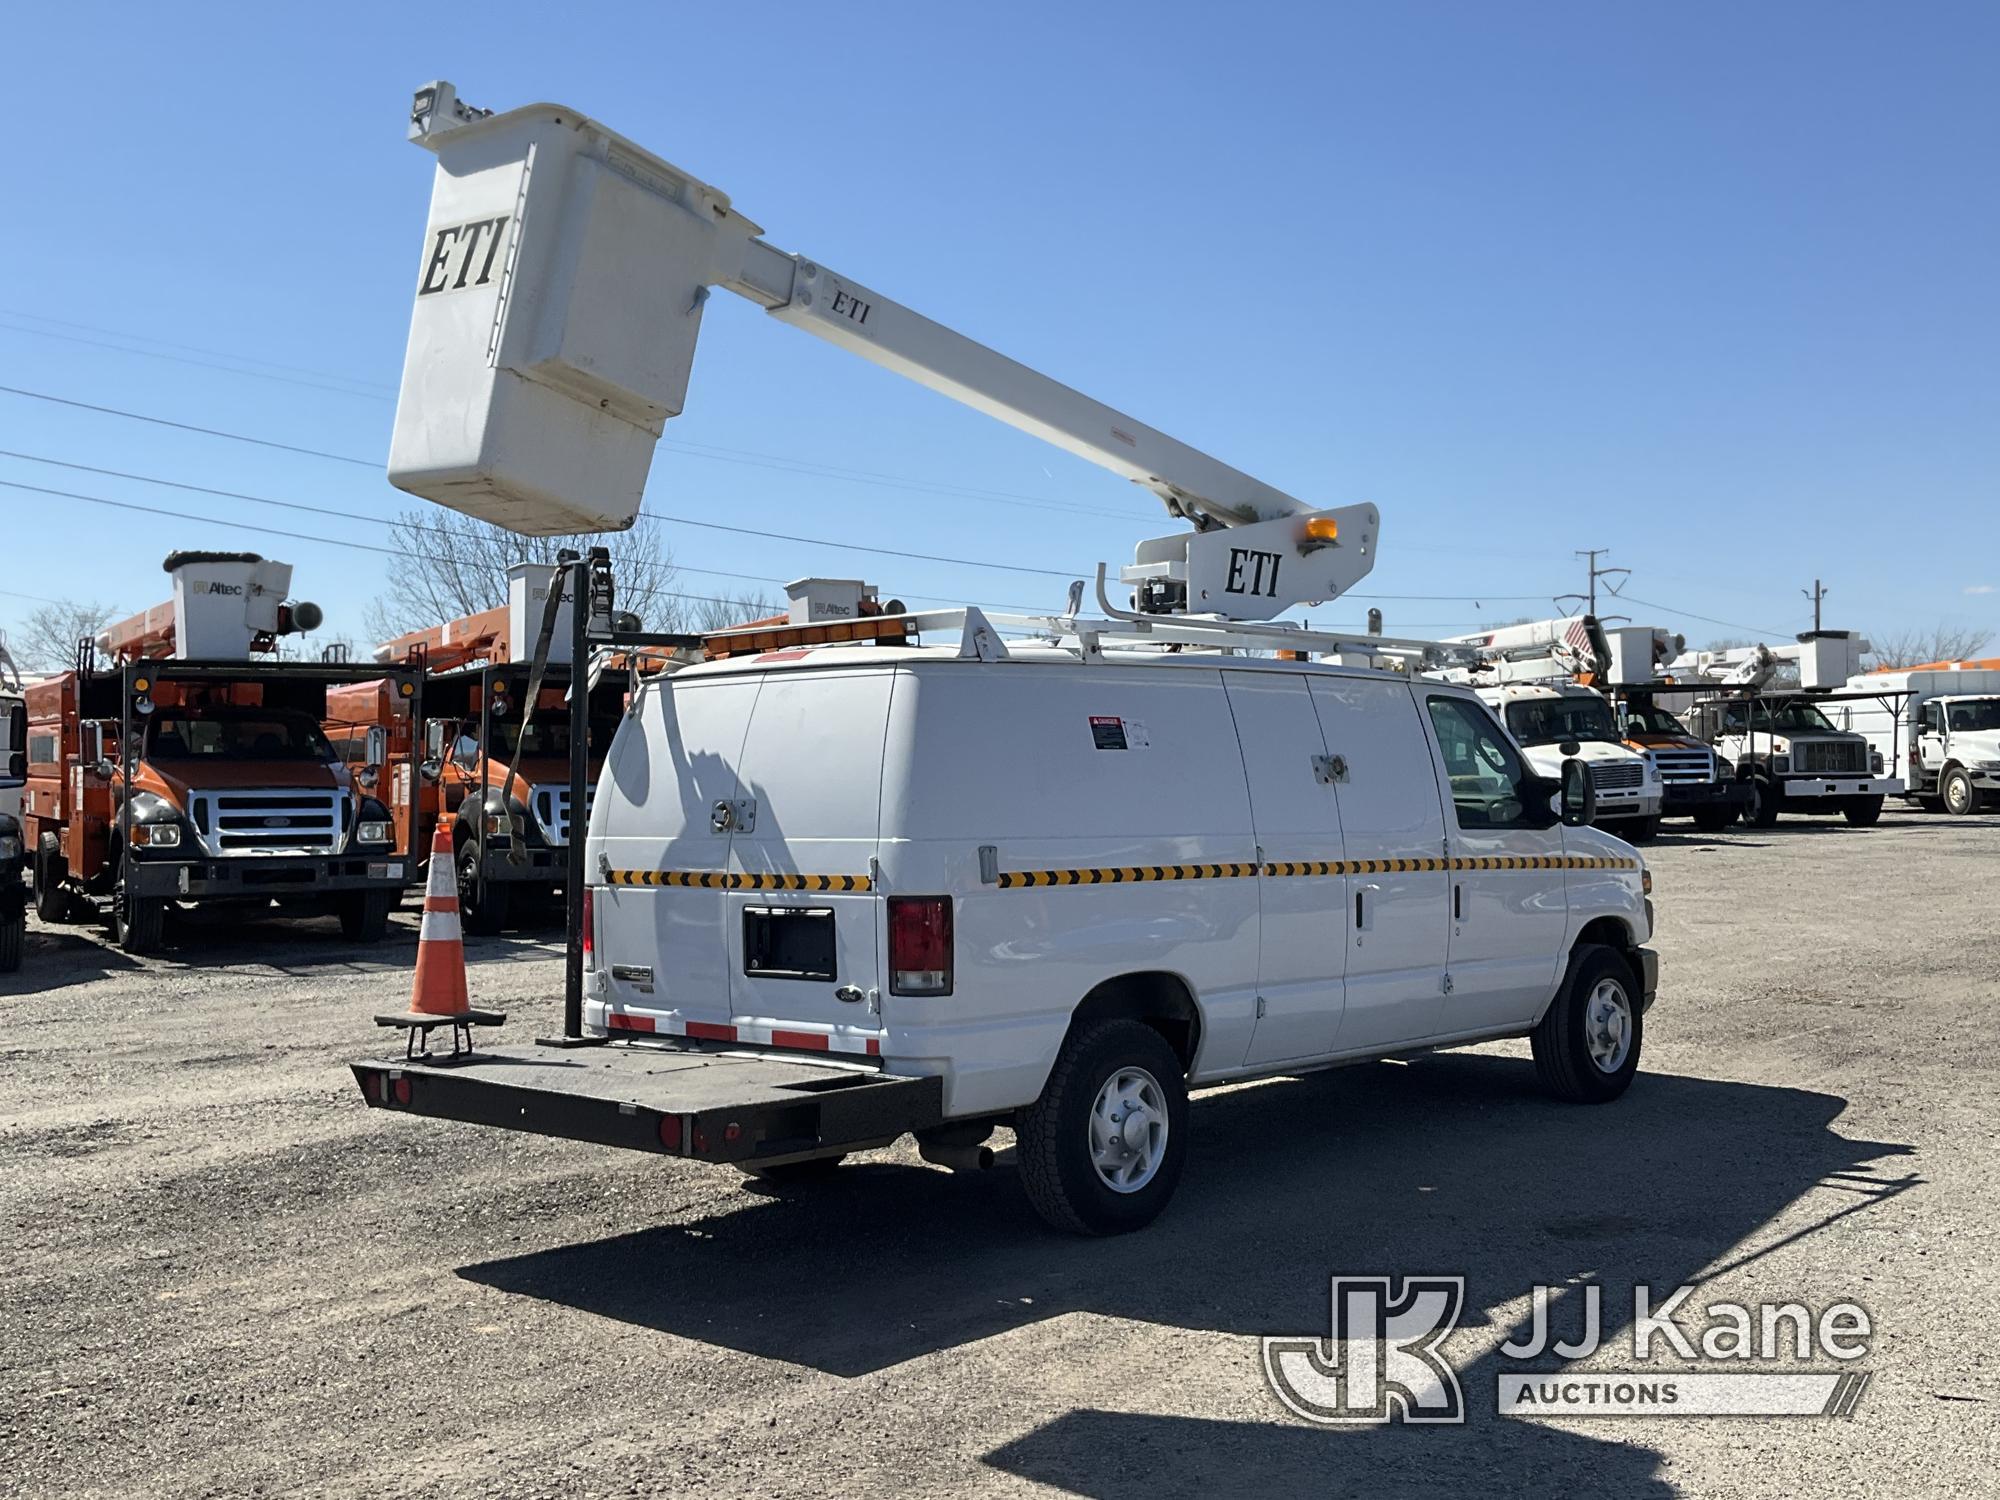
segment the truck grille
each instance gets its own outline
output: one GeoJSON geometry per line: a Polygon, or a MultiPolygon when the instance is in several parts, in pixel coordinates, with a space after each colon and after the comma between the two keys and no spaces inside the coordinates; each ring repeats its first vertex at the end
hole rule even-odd
{"type": "Polygon", "coordinates": [[[1805,741],[1794,744],[1794,769],[1802,772],[1822,774],[1865,774],[1867,770],[1867,748],[1863,743],[1846,741],[1805,741]]]}
{"type": "MultiPolygon", "coordinates": [[[[569,837],[570,787],[566,784],[541,784],[533,788],[530,804],[543,840],[552,847],[566,847],[569,837]]],[[[586,790],[586,817],[594,799],[594,787],[586,790]]]]}
{"type": "Polygon", "coordinates": [[[259,789],[191,793],[189,811],[205,851],[212,856],[332,854],[344,845],[351,808],[346,796],[336,791],[297,789],[259,789]]]}
{"type": "Polygon", "coordinates": [[[1688,748],[1684,749],[1660,749],[1647,752],[1647,757],[1654,765],[1662,782],[1673,784],[1705,784],[1715,779],[1714,759],[1709,751],[1688,748]]]}
{"type": "Polygon", "coordinates": [[[1632,789],[1641,786],[1643,781],[1643,764],[1636,759],[1629,761],[1596,762],[1590,763],[1589,770],[1593,785],[1598,791],[1632,789]]]}

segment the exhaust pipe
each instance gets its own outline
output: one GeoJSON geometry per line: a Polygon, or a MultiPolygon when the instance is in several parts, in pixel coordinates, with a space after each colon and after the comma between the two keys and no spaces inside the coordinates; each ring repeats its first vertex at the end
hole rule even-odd
{"type": "Polygon", "coordinates": [[[994,1163],[994,1152],[986,1145],[959,1145],[933,1144],[920,1139],[918,1143],[920,1156],[927,1161],[946,1167],[955,1172],[983,1171],[991,1168],[994,1163]]]}

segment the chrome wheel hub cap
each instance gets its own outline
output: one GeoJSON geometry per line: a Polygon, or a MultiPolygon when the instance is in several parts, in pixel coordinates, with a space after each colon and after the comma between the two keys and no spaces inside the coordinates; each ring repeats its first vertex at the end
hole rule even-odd
{"type": "Polygon", "coordinates": [[[1164,1158],[1169,1126],[1165,1095],[1158,1081],[1142,1067],[1125,1067],[1114,1072],[1099,1089],[1089,1120],[1089,1144],[1093,1165],[1102,1181],[1115,1192],[1134,1193],[1151,1182],[1164,1158]]]}
{"type": "Polygon", "coordinates": [[[1615,979],[1607,978],[1599,981],[1586,1003],[1584,1015],[1584,1033],[1591,1060],[1602,1073],[1614,1073],[1624,1064],[1630,1052],[1632,1039],[1632,1011],[1630,999],[1624,987],[1615,979]]]}

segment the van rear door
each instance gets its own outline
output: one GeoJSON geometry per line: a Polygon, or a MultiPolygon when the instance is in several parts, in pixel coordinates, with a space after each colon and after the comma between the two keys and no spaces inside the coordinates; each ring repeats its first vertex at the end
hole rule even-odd
{"type": "Polygon", "coordinates": [[[889,669],[823,670],[800,668],[768,673],[757,701],[738,766],[739,825],[730,843],[731,889],[725,894],[725,941],[736,1031],[741,1040],[840,1052],[879,1052],[881,976],[878,948],[882,903],[872,884],[879,829],[883,751],[895,673],[889,669]]]}
{"type": "Polygon", "coordinates": [[[724,926],[730,831],[716,828],[717,811],[739,797],[737,767],[763,678],[747,675],[656,680],[641,692],[635,721],[621,726],[598,782],[593,805],[591,855],[594,909],[598,972],[617,1027],[621,1013],[635,1029],[682,1030],[686,1022],[726,1027],[733,1009],[724,926]]]}

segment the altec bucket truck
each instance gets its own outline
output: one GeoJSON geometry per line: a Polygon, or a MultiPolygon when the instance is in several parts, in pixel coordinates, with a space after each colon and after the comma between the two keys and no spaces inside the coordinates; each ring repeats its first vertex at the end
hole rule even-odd
{"type": "MultiPolygon", "coordinates": [[[[421,725],[398,714],[394,699],[370,683],[330,693],[325,728],[334,744],[356,745],[378,729],[389,734],[386,780],[395,793],[399,845],[415,850],[426,868],[439,819],[450,826],[462,925],[474,934],[499,932],[527,897],[552,895],[565,885],[571,831],[569,765],[572,595],[566,591],[557,611],[533,705],[527,700],[534,672],[534,651],[557,570],[551,564],[519,563],[509,569],[507,604],[396,638],[376,648],[378,661],[421,660],[426,672],[421,725]]],[[[630,689],[631,671],[602,663],[588,677],[588,776],[593,784],[630,689]]]]}
{"type": "Polygon", "coordinates": [[[1503,720],[1531,763],[1544,776],[1558,776],[1565,759],[1578,758],[1587,766],[1596,793],[1598,821],[1637,841],[1654,836],[1663,812],[1663,771],[1654,758],[1627,745],[1605,698],[1598,689],[1610,665],[1610,649],[1600,622],[1589,614],[1515,625],[1451,639],[1443,644],[1467,651],[1470,659],[1430,673],[1439,679],[1470,684],[1503,720]]]}
{"type": "Polygon", "coordinates": [[[408,846],[374,783],[386,752],[386,735],[370,736],[355,767],[341,763],[320,729],[329,690],[368,677],[386,678],[403,715],[419,713],[420,674],[412,669],[273,659],[278,637],[317,625],[318,606],[287,602],[292,568],[249,553],[175,552],[164,563],[175,589],[171,600],[110,627],[95,644],[114,666],[99,672],[86,642],[76,668],[27,688],[28,734],[24,818],[39,913],[48,921],[66,920],[107,900],[117,940],[128,951],[147,952],[161,945],[168,908],[227,903],[335,911],[350,939],[377,941],[412,871],[408,846]]]}
{"type": "Polygon", "coordinates": [[[1868,826],[1878,822],[1886,797],[1903,793],[1905,784],[1893,774],[1897,757],[1874,748],[1865,736],[1836,726],[1826,710],[1842,715],[1855,703],[1897,700],[1908,694],[1890,688],[1872,692],[1845,692],[1869,644],[1850,631],[1823,630],[1803,633],[1792,643],[1684,653],[1664,668],[1674,687],[1654,692],[1655,703],[1684,719],[1690,730],[1731,763],[1752,794],[1743,816],[1753,826],[1769,828],[1781,813],[1842,814],[1851,825],[1868,826]]]}

